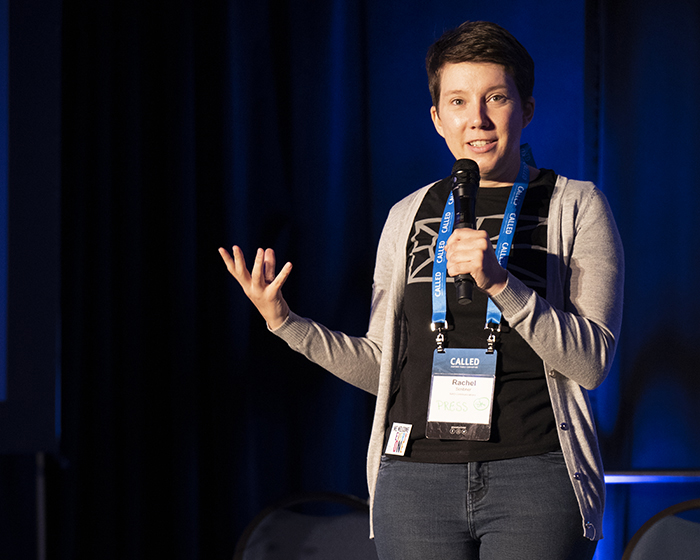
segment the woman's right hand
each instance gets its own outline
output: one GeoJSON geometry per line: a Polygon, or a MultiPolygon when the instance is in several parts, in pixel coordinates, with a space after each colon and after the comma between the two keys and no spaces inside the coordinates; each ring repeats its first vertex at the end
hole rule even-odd
{"type": "Polygon", "coordinates": [[[279,273],[275,276],[276,260],[274,250],[270,249],[258,249],[251,273],[247,269],[242,250],[237,246],[233,246],[231,255],[223,248],[219,248],[219,253],[223,259],[230,274],[236,279],[243,289],[245,294],[252,302],[266,321],[269,328],[275,330],[285,321],[289,314],[289,308],[281,293],[281,289],[292,269],[291,263],[286,263],[279,273]]]}

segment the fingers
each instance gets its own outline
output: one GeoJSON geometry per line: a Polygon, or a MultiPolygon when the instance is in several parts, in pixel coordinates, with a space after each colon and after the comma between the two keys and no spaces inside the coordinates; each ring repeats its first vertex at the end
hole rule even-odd
{"type": "Polygon", "coordinates": [[[242,250],[237,246],[232,246],[232,254],[234,261],[234,276],[238,279],[244,280],[249,277],[249,275],[244,256],[242,250]]]}
{"type": "Polygon", "coordinates": [[[232,252],[230,255],[224,248],[220,247],[218,251],[222,258],[228,270],[235,278],[236,274],[236,266],[235,259],[232,252]]]}
{"type": "Polygon", "coordinates": [[[257,249],[253,265],[251,272],[252,285],[259,286],[263,285],[264,252],[263,249],[257,249]]]}
{"type": "Polygon", "coordinates": [[[280,273],[275,276],[276,266],[276,257],[273,249],[266,249],[263,258],[264,271],[263,275],[266,283],[276,290],[279,290],[285,283],[291,272],[292,266],[289,262],[281,269],[280,273]]]}
{"type": "Polygon", "coordinates": [[[472,273],[474,267],[479,268],[485,257],[489,251],[493,252],[492,246],[488,235],[484,231],[465,228],[455,231],[449,238],[445,248],[448,261],[448,272],[452,275],[472,273]]]}
{"type": "Polygon", "coordinates": [[[234,265],[234,259],[224,248],[220,247],[218,251],[222,258],[229,272],[233,273],[234,265]]]}
{"type": "Polygon", "coordinates": [[[292,269],[291,263],[287,262],[278,275],[275,276],[276,258],[274,250],[269,248],[265,250],[259,248],[256,252],[252,270],[248,271],[242,250],[237,246],[233,246],[231,255],[223,248],[219,248],[219,253],[224,261],[228,270],[247,292],[251,290],[265,290],[268,285],[275,291],[279,291],[286,281],[292,269]]]}
{"type": "Polygon", "coordinates": [[[275,280],[276,260],[275,254],[274,250],[269,248],[264,251],[263,260],[263,275],[266,283],[271,283],[275,280]]]}
{"type": "Polygon", "coordinates": [[[446,245],[446,251],[448,262],[447,269],[449,275],[453,277],[462,274],[471,274],[475,281],[477,287],[485,291],[489,289],[496,284],[501,284],[505,279],[506,273],[497,260],[488,234],[484,231],[465,228],[454,231],[446,245]]]}
{"type": "Polygon", "coordinates": [[[291,272],[292,266],[289,262],[285,264],[280,273],[276,275],[276,257],[273,249],[268,248],[267,250],[258,249],[253,269],[252,278],[253,282],[259,285],[264,289],[268,286],[274,291],[279,291],[286,281],[291,272]]]}
{"type": "Polygon", "coordinates": [[[223,248],[219,248],[219,252],[230,274],[242,285],[248,281],[250,276],[248,272],[243,254],[239,247],[233,246],[231,254],[230,254],[223,248]]]}
{"type": "Polygon", "coordinates": [[[274,253],[270,248],[266,251],[261,248],[257,249],[253,265],[250,275],[249,290],[254,293],[258,294],[262,294],[274,279],[274,253]],[[271,257],[268,253],[272,253],[271,257]],[[266,257],[268,261],[266,264],[266,257]]]}
{"type": "Polygon", "coordinates": [[[274,279],[270,285],[270,287],[276,290],[280,290],[286,281],[290,274],[292,269],[292,264],[288,261],[281,270],[280,272],[274,279]]]}
{"type": "Polygon", "coordinates": [[[497,264],[491,243],[487,233],[483,231],[464,228],[455,231],[450,237],[445,248],[447,256],[447,271],[450,276],[456,276],[460,274],[471,274],[479,287],[483,283],[479,280],[488,281],[484,276],[489,276],[492,260],[497,264]]]}

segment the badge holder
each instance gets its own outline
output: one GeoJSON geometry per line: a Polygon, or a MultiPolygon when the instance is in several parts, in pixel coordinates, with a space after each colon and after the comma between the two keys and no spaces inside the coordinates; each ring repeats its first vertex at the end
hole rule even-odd
{"type": "Polygon", "coordinates": [[[497,356],[495,352],[490,354],[484,349],[455,349],[445,348],[443,352],[435,350],[434,355],[429,404],[426,429],[426,437],[430,439],[485,441],[490,438],[497,356]]]}

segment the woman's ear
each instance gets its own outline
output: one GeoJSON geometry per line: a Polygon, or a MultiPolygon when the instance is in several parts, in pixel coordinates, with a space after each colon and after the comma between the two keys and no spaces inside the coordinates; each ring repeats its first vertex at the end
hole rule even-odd
{"type": "Polygon", "coordinates": [[[430,110],[431,118],[436,129],[439,135],[444,138],[443,129],[442,125],[437,108],[433,105],[430,110]]]}

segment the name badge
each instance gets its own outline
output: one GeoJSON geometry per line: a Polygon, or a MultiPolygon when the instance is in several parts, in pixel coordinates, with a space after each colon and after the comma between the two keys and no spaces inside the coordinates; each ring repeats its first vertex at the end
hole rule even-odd
{"type": "Polygon", "coordinates": [[[442,352],[434,352],[428,413],[427,418],[426,437],[436,439],[486,441],[490,437],[497,356],[496,352],[487,354],[485,349],[446,349],[442,352]]]}

